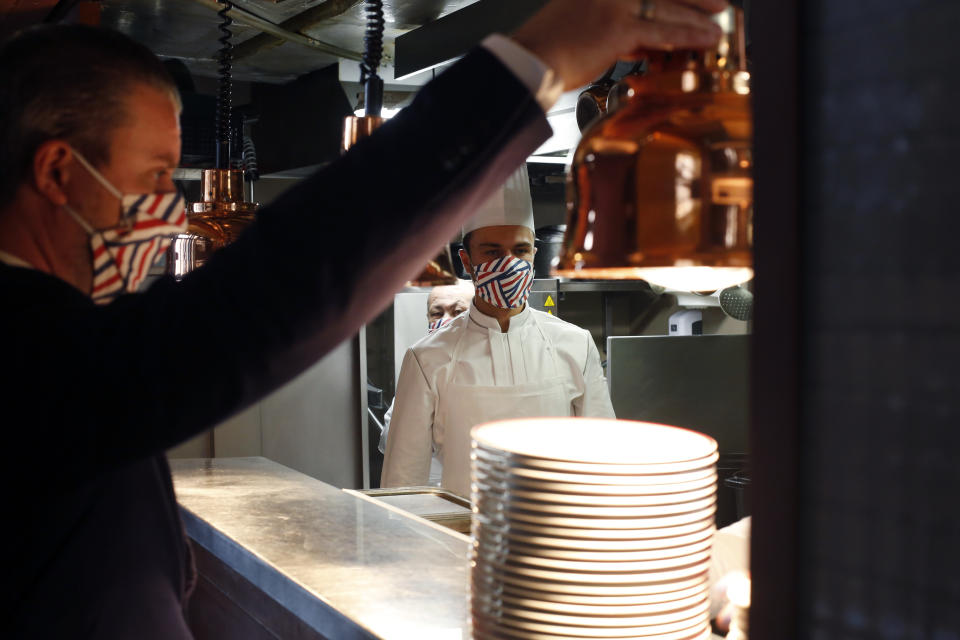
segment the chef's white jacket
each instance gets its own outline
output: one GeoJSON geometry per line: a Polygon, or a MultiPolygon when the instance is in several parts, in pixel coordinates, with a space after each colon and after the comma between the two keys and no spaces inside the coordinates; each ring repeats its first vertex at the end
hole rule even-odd
{"type": "MultiPolygon", "coordinates": [[[[614,414],[596,346],[589,332],[549,314],[527,308],[510,319],[508,331],[503,333],[496,318],[482,314],[472,303],[469,311],[457,317],[447,326],[423,338],[407,350],[402,364],[387,442],[381,483],[383,487],[423,485],[427,482],[432,452],[443,454],[442,436],[447,425],[439,424],[443,417],[436,411],[444,390],[449,384],[484,387],[516,387],[538,383],[549,377],[559,377],[566,397],[565,415],[614,418],[614,414]],[[454,362],[454,352],[459,341],[459,358],[454,362]]],[[[458,451],[455,461],[443,456],[444,486],[461,495],[469,495],[469,452],[458,451]]],[[[471,426],[489,420],[483,415],[470,416],[471,426]]]]}

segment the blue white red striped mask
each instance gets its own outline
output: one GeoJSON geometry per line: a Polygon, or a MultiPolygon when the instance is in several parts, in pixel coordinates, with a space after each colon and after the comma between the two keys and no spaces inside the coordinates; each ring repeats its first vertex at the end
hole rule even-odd
{"type": "Polygon", "coordinates": [[[428,333],[432,333],[441,328],[447,325],[452,321],[453,317],[445,317],[435,320],[431,321],[428,325],[428,333]]]}
{"type": "Polygon", "coordinates": [[[122,194],[85,159],[74,150],[75,157],[107,190],[121,201],[123,213],[121,225],[103,230],[96,230],[69,205],[64,205],[65,209],[88,234],[93,258],[93,283],[91,297],[96,304],[107,304],[123,293],[135,292],[146,277],[151,266],[168,248],[173,236],[186,230],[187,225],[184,197],[178,192],[159,194],[122,194]]]}
{"type": "Polygon", "coordinates": [[[526,304],[533,282],[533,271],[531,262],[513,256],[509,255],[477,265],[474,272],[477,295],[483,300],[498,308],[509,309],[521,308],[526,304]]]}

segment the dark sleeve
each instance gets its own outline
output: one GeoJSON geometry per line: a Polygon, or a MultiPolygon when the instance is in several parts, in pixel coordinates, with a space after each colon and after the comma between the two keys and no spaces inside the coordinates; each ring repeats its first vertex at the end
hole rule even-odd
{"type": "Polygon", "coordinates": [[[256,223],[237,241],[179,283],[163,278],[143,294],[124,297],[104,308],[73,302],[68,309],[46,308],[43,302],[8,316],[7,392],[35,429],[25,437],[68,473],[85,473],[86,464],[108,465],[158,452],[238,412],[298,374],[376,315],[484,200],[551,132],[542,111],[528,90],[490,53],[479,47],[421,90],[414,102],[365,141],[261,210],[256,223]]]}

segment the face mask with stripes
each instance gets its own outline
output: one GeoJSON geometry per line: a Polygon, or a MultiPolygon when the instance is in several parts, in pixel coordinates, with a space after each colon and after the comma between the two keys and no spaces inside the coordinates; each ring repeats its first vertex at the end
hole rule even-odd
{"type": "Polygon", "coordinates": [[[432,333],[441,328],[447,325],[451,322],[453,318],[447,317],[431,321],[428,325],[428,333],[432,333]]]}
{"type": "Polygon", "coordinates": [[[155,194],[123,194],[108,181],[82,156],[74,150],[73,154],[100,184],[121,201],[123,213],[120,225],[102,230],[95,229],[67,204],[63,208],[89,235],[93,261],[93,283],[91,297],[96,304],[107,304],[123,293],[135,292],[158,257],[166,251],[174,235],[184,232],[187,226],[184,197],[178,192],[155,194]]]}
{"type": "Polygon", "coordinates": [[[530,262],[513,256],[507,255],[475,266],[475,283],[477,294],[481,299],[496,307],[506,309],[514,309],[523,307],[526,303],[533,283],[533,268],[530,262]]]}

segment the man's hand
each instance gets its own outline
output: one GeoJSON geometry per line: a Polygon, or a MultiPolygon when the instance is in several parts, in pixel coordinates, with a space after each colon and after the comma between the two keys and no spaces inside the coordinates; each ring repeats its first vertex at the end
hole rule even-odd
{"type": "Polygon", "coordinates": [[[553,0],[532,17],[511,36],[515,41],[536,55],[562,78],[566,91],[589,83],[618,59],[635,59],[645,50],[700,49],[716,45],[722,35],[719,28],[709,16],[726,8],[727,0],[553,0]]]}

